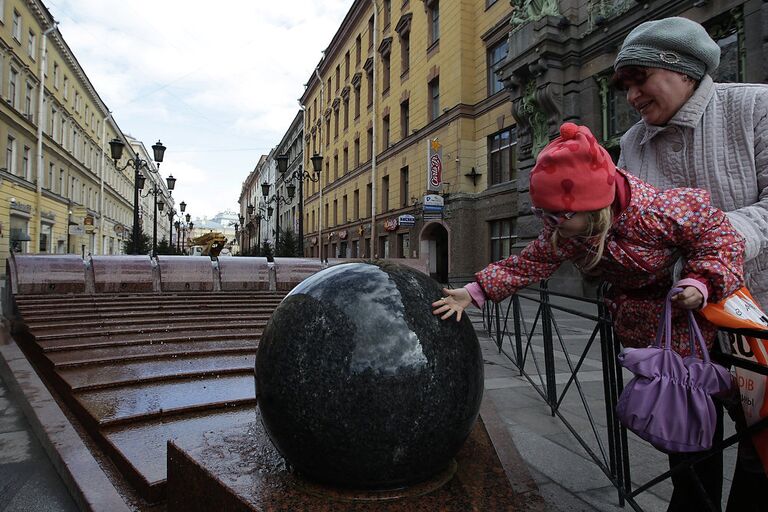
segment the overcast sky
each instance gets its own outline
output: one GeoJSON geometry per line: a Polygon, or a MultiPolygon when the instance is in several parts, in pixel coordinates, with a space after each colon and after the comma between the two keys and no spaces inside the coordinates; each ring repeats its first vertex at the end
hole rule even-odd
{"type": "Polygon", "coordinates": [[[159,139],[168,147],[160,172],[165,176],[171,172],[178,181],[173,195],[177,203],[184,200],[193,217],[211,216],[226,209],[236,210],[241,184],[261,156],[279,142],[299,108],[298,98],[353,0],[228,0],[217,2],[193,0],[43,0],[58,22],[61,33],[123,132],[142,140],[151,154],[150,146],[159,139]]]}

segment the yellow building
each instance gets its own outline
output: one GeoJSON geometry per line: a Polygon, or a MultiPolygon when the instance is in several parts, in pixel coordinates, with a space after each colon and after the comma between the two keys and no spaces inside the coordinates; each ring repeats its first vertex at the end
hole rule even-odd
{"type": "Polygon", "coordinates": [[[356,0],[309,79],[301,101],[305,109],[303,169],[312,170],[310,158],[314,153],[324,156],[320,183],[305,182],[305,254],[328,257],[419,257],[428,259],[432,274],[442,280],[468,275],[493,259],[510,252],[512,219],[517,215],[515,155],[516,136],[509,97],[494,72],[506,56],[511,8],[509,2],[484,0],[408,0],[402,1],[356,0]],[[442,155],[442,184],[437,192],[428,190],[428,150],[432,146],[442,155]]]}
{"type": "Polygon", "coordinates": [[[0,146],[5,148],[5,158],[0,164],[0,256],[4,259],[9,250],[33,253],[117,254],[123,252],[122,241],[128,236],[133,216],[133,172],[117,172],[109,155],[108,141],[117,137],[130,146],[55,25],[54,18],[40,1],[0,0],[0,108],[0,146]]]}

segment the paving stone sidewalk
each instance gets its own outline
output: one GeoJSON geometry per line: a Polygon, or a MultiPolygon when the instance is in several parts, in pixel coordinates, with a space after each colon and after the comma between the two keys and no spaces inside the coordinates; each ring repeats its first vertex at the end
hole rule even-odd
{"type": "MultiPolygon", "coordinates": [[[[544,498],[557,509],[565,511],[621,511],[632,510],[630,506],[618,507],[618,493],[603,472],[592,460],[559,418],[552,416],[542,397],[504,354],[500,354],[496,345],[486,334],[480,311],[472,310],[470,315],[479,337],[485,360],[485,399],[491,399],[506,425],[519,452],[526,462],[544,498]]],[[[581,387],[607,454],[606,420],[600,347],[597,339],[590,349],[578,374],[581,387]]],[[[645,483],[668,469],[667,457],[629,432],[630,472],[635,487],[645,483]]],[[[595,322],[553,309],[553,315],[571,361],[576,365],[595,327],[595,322]]],[[[571,385],[561,406],[561,412],[587,442],[593,452],[600,455],[600,450],[575,384],[571,385]]],[[[665,512],[671,495],[671,482],[667,480],[637,497],[637,503],[647,512],[665,512]]],[[[526,364],[526,372],[539,382],[534,359],[541,369],[543,379],[544,359],[541,329],[539,325],[535,330],[526,364]]],[[[565,352],[555,339],[555,359],[558,397],[570,377],[565,352]]],[[[732,447],[724,452],[724,483],[723,496],[728,497],[737,449],[732,447]]],[[[530,332],[538,304],[528,300],[522,300],[523,316],[530,332]]],[[[555,302],[584,313],[596,314],[595,306],[563,299],[555,302]]],[[[733,434],[733,423],[726,417],[725,436],[733,434]]],[[[507,339],[503,348],[508,351],[514,350],[507,339]]],[[[625,371],[625,383],[632,377],[625,371]]]]}
{"type": "Polygon", "coordinates": [[[76,512],[78,509],[33,432],[25,416],[18,406],[17,400],[9,391],[4,381],[0,378],[0,512],[76,512]]]}

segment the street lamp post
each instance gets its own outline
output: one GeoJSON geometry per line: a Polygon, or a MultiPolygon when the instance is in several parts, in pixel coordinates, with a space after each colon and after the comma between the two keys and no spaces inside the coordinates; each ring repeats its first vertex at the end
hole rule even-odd
{"type": "MultiPolygon", "coordinates": [[[[293,199],[292,187],[295,192],[294,181],[298,180],[299,186],[299,231],[298,236],[300,248],[300,256],[304,257],[304,249],[303,224],[304,220],[303,211],[303,183],[305,179],[315,182],[319,182],[323,157],[315,153],[311,158],[314,175],[304,171],[301,165],[286,178],[284,178],[284,182],[290,183],[286,187],[290,198],[293,199]]],[[[288,155],[283,154],[276,157],[279,173],[284,176],[287,170],[288,159],[288,155]]],[[[322,260],[322,251],[320,248],[320,257],[322,260]]],[[[320,231],[320,240],[323,234],[320,231]]],[[[278,225],[278,233],[279,231],[279,223],[278,225]]]]}
{"type": "Polygon", "coordinates": [[[267,219],[271,218],[274,208],[270,205],[274,202],[276,206],[276,221],[275,244],[275,252],[279,246],[280,228],[280,204],[287,205],[291,204],[291,203],[295,195],[296,186],[291,181],[285,186],[288,194],[288,198],[280,195],[279,190],[276,190],[275,194],[268,198],[270,189],[270,184],[266,181],[261,184],[264,201],[267,206],[267,219]]]}
{"type": "MultiPolygon", "coordinates": [[[[144,194],[141,194],[141,197],[148,197],[150,194],[154,196],[153,229],[153,244],[152,255],[156,257],[157,241],[157,217],[158,211],[162,212],[164,208],[165,203],[162,199],[158,200],[158,195],[162,196],[164,192],[162,188],[156,184],[153,184],[151,188],[144,194]]],[[[169,190],[173,190],[176,181],[172,176],[166,179],[169,190]]],[[[139,180],[139,189],[143,189],[145,179],[141,174],[139,180]]]]}
{"type": "MultiPolygon", "coordinates": [[[[140,179],[143,185],[144,176],[141,173],[142,169],[148,172],[160,172],[153,169],[147,160],[141,159],[137,153],[135,157],[128,160],[124,166],[121,167],[116,164],[121,158],[125,143],[121,140],[116,138],[109,141],[111,153],[116,169],[121,172],[132,166],[134,170],[134,201],[133,232],[134,254],[138,254],[139,226],[139,191],[141,187],[139,185],[140,179]]],[[[164,154],[166,147],[158,140],[157,144],[152,145],[154,159],[159,169],[159,164],[163,162],[164,154]]],[[[175,180],[171,174],[167,179],[169,190],[173,190],[175,184],[175,180]]]]}

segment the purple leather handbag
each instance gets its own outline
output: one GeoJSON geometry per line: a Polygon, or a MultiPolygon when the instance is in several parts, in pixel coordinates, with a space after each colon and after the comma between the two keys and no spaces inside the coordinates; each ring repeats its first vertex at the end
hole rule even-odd
{"type": "Polygon", "coordinates": [[[638,349],[626,348],[618,356],[619,364],[636,374],[620,395],[617,405],[618,418],[624,426],[663,452],[698,452],[711,448],[716,422],[716,412],[711,396],[727,392],[733,388],[733,377],[727,369],[711,361],[702,336],[692,312],[688,310],[691,354],[684,358],[671,349],[671,297],[680,292],[681,288],[674,288],[667,295],[660,324],[654,344],[646,348],[638,349]],[[696,344],[700,349],[702,358],[696,357],[696,344]]]}

